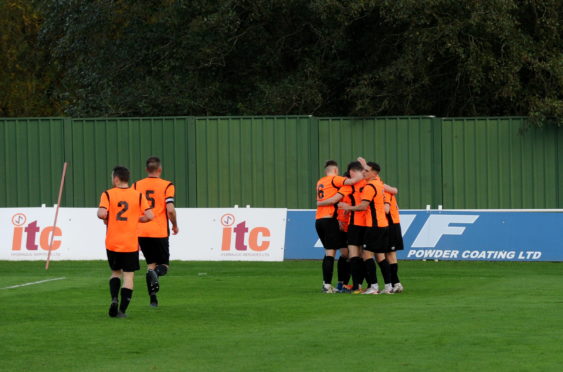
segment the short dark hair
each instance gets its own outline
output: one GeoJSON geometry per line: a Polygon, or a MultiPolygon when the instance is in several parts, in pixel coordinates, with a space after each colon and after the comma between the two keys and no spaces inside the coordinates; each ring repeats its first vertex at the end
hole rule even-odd
{"type": "Polygon", "coordinates": [[[344,177],[349,178],[351,177],[350,173],[351,172],[347,171],[343,174],[344,177]]]}
{"type": "Polygon", "coordinates": [[[348,164],[347,169],[348,173],[351,170],[361,171],[364,169],[363,167],[359,161],[353,161],[348,164]]]}
{"type": "Polygon", "coordinates": [[[381,172],[381,168],[379,164],[375,162],[367,162],[367,165],[373,170],[379,173],[381,172]]]}
{"type": "Polygon", "coordinates": [[[118,179],[122,182],[129,182],[130,177],[130,173],[129,169],[123,166],[117,166],[113,168],[113,177],[118,177],[118,179]]]}
{"type": "Polygon", "coordinates": [[[149,157],[146,162],[146,167],[149,172],[154,172],[160,168],[161,164],[161,162],[159,158],[154,156],[150,157],[149,157]]]}
{"type": "Polygon", "coordinates": [[[334,160],[327,160],[324,167],[326,168],[330,166],[338,166],[338,163],[334,160]]]}

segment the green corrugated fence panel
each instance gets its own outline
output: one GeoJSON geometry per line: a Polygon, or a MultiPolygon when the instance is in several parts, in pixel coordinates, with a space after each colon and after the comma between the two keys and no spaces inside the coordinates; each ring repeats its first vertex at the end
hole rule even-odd
{"type": "MultiPolygon", "coordinates": [[[[322,176],[324,161],[331,159],[337,160],[340,165],[340,171],[344,172],[348,163],[360,156],[380,164],[382,168],[381,178],[388,184],[398,187],[399,191],[398,199],[401,208],[424,208],[427,204],[436,205],[440,203],[439,194],[432,191],[440,186],[439,172],[433,171],[432,166],[435,156],[433,148],[435,125],[433,117],[392,117],[388,118],[319,118],[319,163],[315,169],[315,176],[322,176]]],[[[309,192],[314,194],[314,185],[310,186],[309,192]]]]}
{"type": "Polygon", "coordinates": [[[42,204],[49,206],[56,205],[61,174],[65,158],[63,142],[63,127],[66,119],[62,118],[9,118],[0,120],[0,164],[2,168],[0,172],[0,207],[10,207],[14,206],[29,207],[38,207],[42,204]]]}
{"type": "Polygon", "coordinates": [[[441,204],[446,208],[563,208],[563,128],[531,128],[521,133],[524,118],[454,118],[410,117],[350,118],[317,118],[306,116],[282,117],[219,117],[97,118],[93,119],[35,118],[0,119],[0,165],[0,207],[51,205],[55,204],[63,161],[69,162],[63,205],[75,207],[96,207],[101,192],[110,185],[110,172],[114,165],[121,164],[131,168],[133,181],[144,177],[144,161],[153,154],[163,159],[164,177],[176,183],[178,207],[226,207],[233,206],[314,208],[314,184],[322,172],[322,164],[329,159],[336,159],[343,168],[360,154],[383,165],[382,179],[398,188],[401,208],[424,208],[428,203],[434,208],[441,204]]]}
{"type": "Polygon", "coordinates": [[[176,204],[180,207],[195,206],[195,193],[191,193],[190,184],[194,183],[193,179],[195,160],[193,156],[195,150],[188,145],[193,142],[194,131],[193,119],[185,117],[162,118],[74,119],[65,132],[69,150],[73,159],[67,181],[72,185],[73,192],[68,204],[77,207],[91,207],[97,205],[100,193],[111,186],[111,170],[116,165],[125,165],[131,170],[133,182],[146,176],[145,170],[145,161],[150,156],[160,156],[163,166],[163,177],[174,182],[176,186],[176,204]]]}
{"type": "Polygon", "coordinates": [[[557,159],[558,147],[558,136],[561,137],[561,129],[553,128],[530,128],[522,132],[524,118],[449,118],[442,121],[443,178],[444,208],[553,208],[561,205],[558,201],[561,191],[559,187],[560,170],[557,159]]]}
{"type": "Polygon", "coordinates": [[[310,171],[310,145],[316,140],[311,138],[310,117],[196,117],[197,178],[197,207],[232,207],[233,205],[259,207],[311,208],[312,198],[306,193],[313,181],[313,176],[310,171]]]}

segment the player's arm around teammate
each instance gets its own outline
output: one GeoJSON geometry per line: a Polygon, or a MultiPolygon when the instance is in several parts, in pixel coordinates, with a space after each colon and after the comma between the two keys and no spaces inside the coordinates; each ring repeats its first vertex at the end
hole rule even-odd
{"type": "MultiPolygon", "coordinates": [[[[377,253],[375,258],[381,270],[385,283],[385,288],[382,293],[395,293],[393,280],[394,276],[393,272],[397,271],[397,265],[392,266],[396,261],[396,255],[389,252],[377,253]]],[[[379,176],[381,169],[378,164],[375,178],[376,182],[381,185],[384,191],[384,212],[388,216],[392,208],[391,203],[392,198],[399,192],[397,188],[386,184],[381,180],[379,176]]],[[[389,221],[388,234],[388,242],[391,238],[390,234],[394,233],[396,229],[389,221]]],[[[358,160],[365,168],[367,165],[366,160],[359,156],[358,160]]],[[[390,243],[389,249],[391,249],[391,245],[390,243]]],[[[398,277],[396,279],[399,284],[398,277]]],[[[400,292],[402,286],[399,289],[400,292]]]]}
{"type": "MultiPolygon", "coordinates": [[[[358,289],[359,285],[363,280],[356,276],[353,281],[355,285],[349,286],[348,284],[351,274],[352,260],[357,265],[359,259],[361,264],[361,259],[359,256],[360,246],[363,245],[363,236],[364,230],[362,212],[352,212],[338,209],[338,218],[341,230],[345,233],[343,235],[342,248],[340,250],[340,257],[338,261],[338,281],[337,290],[344,293],[351,293],[358,289]],[[358,239],[362,241],[361,243],[357,243],[358,239]]],[[[342,202],[348,205],[355,205],[359,202],[358,197],[366,182],[363,178],[363,168],[358,161],[349,162],[345,175],[348,179],[360,180],[352,185],[345,185],[339,189],[337,196],[343,195],[342,202]]]]}
{"type": "MultiPolygon", "coordinates": [[[[350,212],[338,209],[337,214],[337,219],[339,224],[339,228],[341,232],[340,245],[339,252],[340,250],[340,255],[337,264],[338,281],[336,291],[342,293],[349,293],[351,287],[348,286],[351,274],[350,269],[348,242],[348,232],[350,221],[350,212]]],[[[343,195],[342,202],[352,204],[351,197],[354,185],[345,185],[338,189],[338,195],[343,195]]],[[[348,170],[344,175],[348,179],[353,178],[348,170]]]]}
{"type": "MultiPolygon", "coordinates": [[[[394,195],[398,194],[398,189],[395,187],[385,184],[383,184],[384,188],[384,191],[389,194],[394,195]]],[[[368,167],[367,166],[367,163],[365,159],[362,157],[358,157],[357,159],[364,168],[368,167]]]]}
{"type": "MultiPolygon", "coordinates": [[[[377,180],[380,167],[377,163],[371,162],[367,162],[363,172],[367,183],[364,187],[361,196],[362,202],[355,206],[350,206],[343,203],[338,204],[340,208],[351,211],[359,211],[366,210],[366,219],[365,248],[363,252],[365,275],[368,286],[365,294],[379,294],[376,272],[375,254],[383,253],[388,249],[387,238],[387,229],[388,223],[385,216],[384,205],[384,189],[381,183],[377,180]]],[[[358,268],[352,264],[352,276],[357,275],[358,268]]]]}
{"type": "MultiPolygon", "coordinates": [[[[325,249],[325,255],[322,266],[323,278],[323,284],[322,291],[325,293],[335,293],[336,291],[332,286],[333,269],[336,250],[343,248],[342,235],[337,218],[338,209],[335,202],[332,201],[327,205],[317,206],[315,226],[318,235],[325,249]]],[[[325,176],[319,179],[316,185],[317,202],[321,202],[331,198],[338,194],[338,190],[345,185],[356,183],[359,179],[348,179],[339,175],[337,162],[330,160],[325,163],[325,176]]]]}
{"type": "MultiPolygon", "coordinates": [[[[339,192],[333,196],[327,199],[323,200],[317,200],[317,207],[327,206],[334,205],[340,201],[346,196],[339,192]]],[[[362,175],[354,174],[354,175],[350,177],[346,177],[345,181],[343,181],[342,185],[345,186],[350,186],[355,184],[362,180],[362,175]]]]}
{"type": "MultiPolygon", "coordinates": [[[[348,263],[349,269],[352,274],[353,285],[349,290],[353,293],[361,293],[360,286],[363,279],[363,262],[360,257],[361,253],[361,247],[363,246],[366,227],[365,222],[365,211],[345,211],[349,213],[349,223],[347,233],[347,241],[349,262],[348,263]]],[[[342,202],[348,206],[355,206],[361,203],[361,194],[367,181],[363,177],[363,166],[357,161],[353,161],[348,166],[347,172],[353,177],[362,177],[361,181],[351,186],[346,186],[340,189],[341,194],[347,195],[347,202],[342,202]]],[[[339,209],[340,212],[345,209],[339,209]]]]}

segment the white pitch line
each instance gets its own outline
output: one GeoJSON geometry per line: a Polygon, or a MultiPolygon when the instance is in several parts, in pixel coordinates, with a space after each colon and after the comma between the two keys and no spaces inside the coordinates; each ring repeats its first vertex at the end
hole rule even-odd
{"type": "Polygon", "coordinates": [[[43,280],[39,281],[26,283],[12,286],[1,288],[0,289],[10,289],[22,287],[31,285],[43,283],[53,281],[66,279],[66,277],[59,277],[61,278],[56,278],[43,280]]]}

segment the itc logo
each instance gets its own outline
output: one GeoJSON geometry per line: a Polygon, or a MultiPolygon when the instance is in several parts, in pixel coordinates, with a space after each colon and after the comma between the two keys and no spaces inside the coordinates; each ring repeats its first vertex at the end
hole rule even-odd
{"type": "MultiPolygon", "coordinates": [[[[62,230],[58,227],[48,226],[43,229],[37,224],[37,221],[33,221],[24,227],[27,221],[26,215],[22,213],[17,213],[12,218],[12,222],[14,226],[12,247],[12,251],[20,251],[22,248],[23,234],[26,233],[26,239],[25,248],[30,251],[38,250],[39,245],[44,250],[49,250],[49,243],[52,233],[56,237],[62,236],[62,230]],[[39,233],[39,244],[37,244],[37,236],[39,233]]],[[[61,241],[54,238],[53,243],[52,250],[58,249],[61,245],[61,241]]]]}
{"type": "Polygon", "coordinates": [[[260,252],[268,249],[270,245],[270,241],[266,239],[270,237],[270,230],[265,227],[257,227],[250,229],[246,226],[246,221],[243,221],[235,225],[235,217],[231,214],[226,214],[221,217],[221,224],[223,225],[222,242],[221,251],[230,251],[232,246],[232,240],[233,234],[235,235],[234,244],[235,251],[245,251],[249,248],[251,250],[260,252]],[[246,239],[247,233],[248,235],[248,239],[246,239]]]}

